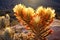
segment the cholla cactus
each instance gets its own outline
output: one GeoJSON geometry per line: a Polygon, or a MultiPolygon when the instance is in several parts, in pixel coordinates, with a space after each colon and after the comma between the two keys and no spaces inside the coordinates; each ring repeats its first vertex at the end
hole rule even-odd
{"type": "Polygon", "coordinates": [[[22,21],[22,23],[26,23],[35,34],[36,36],[35,35],[36,39],[34,40],[45,40],[46,36],[47,36],[52,33],[52,31],[49,26],[52,22],[55,16],[55,10],[48,7],[49,8],[45,8],[41,6],[42,7],[38,7],[36,11],[32,8],[30,7],[26,8],[24,5],[20,4],[16,5],[13,9],[13,11],[16,13],[14,14],[21,24],[22,21]]]}

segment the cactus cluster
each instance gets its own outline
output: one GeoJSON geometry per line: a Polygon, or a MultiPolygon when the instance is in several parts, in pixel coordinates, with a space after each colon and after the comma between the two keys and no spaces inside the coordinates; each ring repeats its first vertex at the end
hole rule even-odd
{"type": "Polygon", "coordinates": [[[51,29],[51,27],[49,26],[53,21],[55,17],[55,10],[51,8],[47,7],[46,9],[45,7],[41,6],[36,9],[35,11],[33,8],[30,7],[26,7],[25,5],[20,4],[17,5],[13,8],[14,14],[16,17],[18,19],[19,23],[17,23],[17,20],[15,20],[12,22],[12,24],[10,23],[10,16],[7,14],[5,16],[0,16],[0,40],[47,40],[47,38],[44,39],[54,31],[51,29]],[[15,24],[14,26],[10,26],[14,24],[15,24]],[[15,23],[17,23],[17,25],[15,23]],[[15,21],[15,22],[14,22],[15,21]],[[20,23],[20,24],[19,24],[20,23]],[[10,25],[11,24],[11,25],[10,25]]]}
{"type": "Polygon", "coordinates": [[[13,8],[13,11],[16,13],[14,14],[20,23],[22,23],[22,26],[25,22],[27,26],[28,24],[28,28],[29,26],[30,28],[35,34],[35,39],[33,40],[46,40],[46,36],[47,36],[52,33],[52,31],[49,26],[53,21],[55,16],[55,10],[51,8],[48,7],[46,8],[42,6],[38,7],[36,10],[36,12],[33,8],[29,7],[24,6],[26,5],[19,4],[17,5],[13,8]]]}

